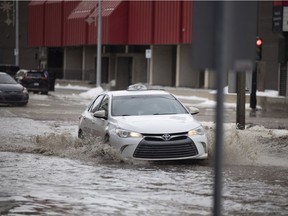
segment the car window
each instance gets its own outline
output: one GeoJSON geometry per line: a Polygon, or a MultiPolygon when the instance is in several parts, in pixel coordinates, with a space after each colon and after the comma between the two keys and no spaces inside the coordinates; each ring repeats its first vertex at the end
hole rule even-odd
{"type": "Polygon", "coordinates": [[[41,78],[45,77],[44,73],[42,72],[28,72],[27,75],[27,77],[32,78],[41,78]]]}
{"type": "Polygon", "coordinates": [[[99,110],[105,110],[106,113],[108,113],[108,107],[109,101],[109,97],[106,95],[102,101],[100,105],[99,110]]]}
{"type": "Polygon", "coordinates": [[[10,76],[6,74],[0,74],[0,84],[16,84],[17,82],[10,76]]]}
{"type": "Polygon", "coordinates": [[[188,113],[182,104],[175,98],[171,95],[143,95],[139,96],[118,96],[113,98],[112,109],[112,116],[120,116],[141,115],[159,115],[180,114],[184,114],[188,113]]]}
{"type": "Polygon", "coordinates": [[[99,96],[98,96],[90,106],[88,110],[88,111],[93,113],[98,110],[99,107],[102,100],[104,96],[105,95],[101,95],[99,96]]]}

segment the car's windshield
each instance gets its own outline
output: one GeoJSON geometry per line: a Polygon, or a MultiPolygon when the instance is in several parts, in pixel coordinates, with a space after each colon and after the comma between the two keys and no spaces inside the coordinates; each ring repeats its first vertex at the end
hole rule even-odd
{"type": "Polygon", "coordinates": [[[10,76],[6,74],[0,74],[0,84],[16,84],[17,82],[10,76]]]}
{"type": "Polygon", "coordinates": [[[114,96],[113,98],[111,116],[124,116],[145,115],[161,115],[182,114],[186,114],[187,110],[171,95],[163,95],[140,95],[134,96],[114,96]]]}

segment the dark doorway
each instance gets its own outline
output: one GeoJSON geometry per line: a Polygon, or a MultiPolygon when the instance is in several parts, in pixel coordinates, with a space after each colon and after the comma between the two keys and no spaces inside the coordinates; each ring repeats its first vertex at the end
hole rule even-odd
{"type": "Polygon", "coordinates": [[[48,48],[48,54],[47,69],[52,72],[53,70],[54,74],[54,77],[57,78],[63,78],[63,49],[61,48],[48,48]]]}
{"type": "Polygon", "coordinates": [[[117,72],[116,79],[116,89],[127,89],[128,86],[132,84],[132,68],[133,58],[131,57],[118,57],[117,60],[117,72]]]}
{"type": "Polygon", "coordinates": [[[101,73],[101,82],[104,83],[108,83],[108,79],[109,65],[109,58],[107,57],[102,57],[101,73]]]}
{"type": "Polygon", "coordinates": [[[61,48],[48,48],[48,53],[47,68],[49,75],[49,89],[50,91],[54,91],[55,85],[55,80],[58,78],[62,79],[63,77],[63,49],[61,48]]]}
{"type": "MultiPolygon", "coordinates": [[[[101,84],[104,83],[108,83],[109,66],[109,57],[102,57],[101,62],[101,84]]],[[[90,84],[96,84],[96,80],[97,66],[97,58],[95,58],[95,70],[92,71],[91,80],[90,84]]]]}

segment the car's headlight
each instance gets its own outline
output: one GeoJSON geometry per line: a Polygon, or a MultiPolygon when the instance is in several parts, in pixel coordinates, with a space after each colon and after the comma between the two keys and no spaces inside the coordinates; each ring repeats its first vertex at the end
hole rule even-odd
{"type": "Polygon", "coordinates": [[[24,94],[28,94],[28,92],[27,88],[24,88],[23,91],[24,94]]]}
{"type": "Polygon", "coordinates": [[[201,127],[196,128],[192,130],[188,131],[188,136],[203,135],[205,134],[205,132],[203,128],[204,127],[199,126],[201,127]]]}
{"type": "Polygon", "coordinates": [[[143,135],[137,132],[134,132],[121,129],[116,129],[116,133],[119,137],[124,138],[129,138],[127,137],[136,138],[141,138],[142,136],[143,135]]]}

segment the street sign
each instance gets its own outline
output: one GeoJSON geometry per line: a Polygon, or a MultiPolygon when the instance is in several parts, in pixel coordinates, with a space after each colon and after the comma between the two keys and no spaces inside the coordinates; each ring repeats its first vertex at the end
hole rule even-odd
{"type": "Polygon", "coordinates": [[[282,3],[281,5],[277,5],[273,7],[272,25],[272,31],[276,33],[278,33],[282,32],[282,17],[283,13],[282,8],[282,3]]]}
{"type": "Polygon", "coordinates": [[[151,57],[151,49],[146,49],[145,53],[145,57],[148,59],[152,58],[151,57]]]}
{"type": "Polygon", "coordinates": [[[288,32],[288,7],[283,7],[283,29],[282,27],[283,31],[284,32],[288,32]]]}

